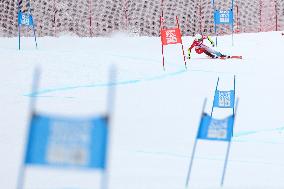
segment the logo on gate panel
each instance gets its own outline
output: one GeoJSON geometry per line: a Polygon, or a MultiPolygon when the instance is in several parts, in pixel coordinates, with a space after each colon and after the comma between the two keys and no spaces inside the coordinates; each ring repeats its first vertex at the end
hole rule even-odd
{"type": "Polygon", "coordinates": [[[231,93],[230,91],[222,92],[224,91],[219,91],[219,100],[218,98],[219,106],[222,107],[231,107],[231,93]]]}
{"type": "Polygon", "coordinates": [[[233,22],[233,11],[231,10],[215,10],[214,14],[214,18],[215,24],[232,24],[233,22]]]}
{"type": "Polygon", "coordinates": [[[25,25],[30,25],[29,16],[30,15],[22,14],[22,24],[25,25]]]}
{"type": "Polygon", "coordinates": [[[227,137],[227,132],[228,122],[227,118],[226,120],[216,120],[212,119],[209,125],[208,129],[207,138],[224,139],[228,138],[227,137]]]}
{"type": "Polygon", "coordinates": [[[165,29],[161,30],[161,36],[162,44],[165,45],[181,43],[181,34],[179,29],[177,28],[173,29],[165,29]]]}
{"type": "Polygon", "coordinates": [[[167,30],[166,32],[166,36],[167,44],[173,43],[177,43],[177,37],[175,31],[176,30],[167,30]]]}
{"type": "Polygon", "coordinates": [[[47,150],[46,159],[49,164],[65,164],[81,166],[86,166],[89,164],[91,136],[90,137],[91,129],[91,122],[86,122],[80,123],[80,126],[67,123],[66,122],[54,121],[50,128],[49,138],[49,142],[47,146],[47,150]]]}
{"type": "Polygon", "coordinates": [[[31,14],[29,13],[25,13],[19,12],[18,19],[19,25],[32,26],[33,26],[33,18],[31,14]]]}
{"type": "Polygon", "coordinates": [[[230,11],[222,11],[222,10],[218,13],[220,13],[220,23],[230,23],[230,11]]]}

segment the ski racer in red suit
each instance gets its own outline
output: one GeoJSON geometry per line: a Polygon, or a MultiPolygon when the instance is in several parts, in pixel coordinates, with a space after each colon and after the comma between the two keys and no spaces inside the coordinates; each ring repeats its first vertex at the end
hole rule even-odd
{"type": "Polygon", "coordinates": [[[229,59],[229,56],[224,55],[217,51],[211,48],[210,48],[203,43],[206,38],[211,44],[213,48],[215,46],[213,41],[210,36],[204,36],[200,34],[196,34],[195,37],[195,39],[188,50],[188,58],[190,59],[191,52],[194,47],[197,54],[201,54],[204,53],[210,57],[213,58],[224,58],[228,57],[229,59]]]}

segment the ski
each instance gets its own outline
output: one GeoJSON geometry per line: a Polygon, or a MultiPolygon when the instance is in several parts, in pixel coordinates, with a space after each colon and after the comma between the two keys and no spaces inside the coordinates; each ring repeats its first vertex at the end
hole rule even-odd
{"type": "Polygon", "coordinates": [[[220,59],[224,60],[229,59],[242,59],[243,57],[242,56],[238,56],[234,55],[234,56],[219,57],[214,58],[208,57],[200,57],[196,58],[198,57],[194,58],[191,58],[187,57],[187,59],[212,59],[212,60],[216,59],[220,59]]]}
{"type": "Polygon", "coordinates": [[[219,59],[224,59],[222,60],[229,59],[242,59],[242,56],[237,56],[235,55],[233,56],[219,57],[219,59]]]}

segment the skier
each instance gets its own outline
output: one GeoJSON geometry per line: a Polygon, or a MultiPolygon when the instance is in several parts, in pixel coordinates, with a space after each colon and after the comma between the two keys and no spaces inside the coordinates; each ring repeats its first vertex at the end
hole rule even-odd
{"type": "Polygon", "coordinates": [[[204,53],[210,57],[213,58],[230,58],[230,56],[224,55],[221,53],[211,48],[210,48],[204,44],[203,45],[204,39],[207,39],[211,44],[213,48],[215,45],[213,41],[210,36],[204,36],[200,34],[196,34],[195,37],[195,39],[188,50],[188,59],[190,59],[191,52],[194,47],[197,54],[201,54],[204,53]]]}

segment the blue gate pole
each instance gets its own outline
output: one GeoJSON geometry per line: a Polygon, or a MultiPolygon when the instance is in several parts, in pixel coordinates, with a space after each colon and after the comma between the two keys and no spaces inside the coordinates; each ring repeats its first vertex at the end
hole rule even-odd
{"type": "Polygon", "coordinates": [[[235,94],[236,96],[235,90],[236,86],[235,88],[236,82],[236,76],[234,74],[234,100],[233,98],[234,102],[233,113],[234,116],[235,112],[235,101],[236,103],[235,98],[236,100],[235,94]]]}
{"type": "Polygon", "coordinates": [[[20,38],[20,34],[21,36],[20,31],[20,24],[19,20],[20,8],[19,1],[17,1],[18,3],[18,49],[20,50],[21,45],[20,42],[21,44],[20,38]]]}
{"type": "MultiPolygon", "coordinates": [[[[239,101],[239,99],[237,98],[235,105],[236,106],[235,111],[233,115],[234,115],[235,117],[237,108],[239,101]]],[[[232,129],[232,137],[234,133],[234,126],[232,129]]]]}
{"type": "MultiPolygon", "coordinates": [[[[221,186],[223,186],[225,178],[225,177],[227,166],[229,155],[230,150],[231,146],[231,139],[230,139],[227,149],[225,161],[223,171],[221,182],[221,186]]],[[[237,99],[236,102],[236,109],[237,111],[239,99],[237,99]]],[[[233,129],[235,125],[236,112],[234,115],[234,120],[233,129]]]]}
{"type": "MultiPolygon", "coordinates": [[[[37,49],[38,47],[37,42],[35,29],[33,17],[32,18],[33,30],[34,38],[36,46],[37,49]]],[[[29,7],[28,8],[29,12],[29,16],[33,15],[31,13],[31,5],[30,0],[28,0],[28,3],[29,7]]]]}
{"type": "Polygon", "coordinates": [[[20,37],[21,33],[20,35],[20,29],[21,27],[19,23],[18,24],[18,48],[20,51],[21,47],[21,42],[20,37]]]}
{"type": "Polygon", "coordinates": [[[108,189],[109,187],[109,173],[108,162],[110,155],[110,151],[111,135],[111,121],[113,117],[113,112],[115,103],[116,85],[117,72],[117,68],[114,64],[110,66],[109,71],[109,76],[108,80],[109,84],[108,89],[107,100],[106,105],[107,103],[107,112],[108,118],[107,116],[108,127],[108,131],[109,135],[108,144],[106,155],[106,164],[105,169],[103,173],[103,175],[101,179],[101,189],[108,189]]]}
{"type": "MultiPolygon", "coordinates": [[[[218,45],[218,38],[217,40],[218,36],[217,31],[217,27],[216,23],[214,23],[215,33],[216,39],[215,37],[216,48],[218,45]]],[[[215,22],[215,21],[214,20],[214,22],[215,22]]]]}
{"type": "Polygon", "coordinates": [[[215,17],[215,10],[216,12],[215,5],[215,0],[212,0],[213,7],[213,11],[214,25],[215,38],[216,48],[218,44],[217,41],[217,29],[215,17]]]}
{"type": "Polygon", "coordinates": [[[186,180],[186,189],[188,186],[189,182],[192,169],[193,162],[194,160],[195,154],[197,143],[198,141],[197,136],[196,136],[194,144],[192,153],[190,163],[188,172],[186,180]]]}
{"type": "Polygon", "coordinates": [[[219,80],[219,76],[217,82],[216,87],[214,92],[214,96],[212,105],[211,114],[210,114],[211,116],[211,118],[214,110],[214,102],[216,94],[216,92],[218,88],[219,80]]]}
{"type": "MultiPolygon", "coordinates": [[[[232,32],[232,46],[234,46],[234,20],[232,23],[232,28],[231,26],[232,32]]],[[[232,13],[233,15],[233,10],[232,13]]]]}
{"type": "MultiPolygon", "coordinates": [[[[235,117],[235,106],[237,106],[236,97],[236,91],[235,93],[236,89],[235,90],[236,86],[235,88],[236,84],[236,78],[235,80],[236,76],[234,74],[234,100],[233,98],[234,102],[233,110],[233,114],[235,117]]],[[[232,137],[234,133],[234,126],[232,129],[232,137]]]]}
{"type": "Polygon", "coordinates": [[[216,17],[215,15],[217,10],[215,10],[215,5],[214,8],[214,26],[215,38],[216,48],[218,44],[218,42],[217,38],[218,38],[217,30],[216,17]]]}
{"type": "Polygon", "coordinates": [[[228,144],[226,155],[224,166],[223,171],[221,183],[221,186],[223,186],[226,172],[228,160],[230,150],[231,144],[231,139],[228,144]]]}
{"type": "MultiPolygon", "coordinates": [[[[36,95],[35,95],[38,90],[39,86],[39,82],[41,73],[40,68],[37,67],[34,72],[33,79],[32,88],[32,92],[31,99],[29,105],[30,112],[29,123],[30,124],[33,117],[35,113],[36,101],[37,100],[36,95]]],[[[23,159],[20,165],[17,181],[17,189],[23,189],[25,184],[26,165],[25,164],[27,152],[27,145],[29,137],[30,129],[30,125],[28,125],[28,127],[25,138],[26,138],[26,141],[24,147],[23,159]]]]}
{"type": "Polygon", "coordinates": [[[193,163],[195,155],[197,143],[198,141],[198,135],[200,127],[200,126],[204,112],[207,100],[208,99],[205,99],[203,105],[201,116],[200,121],[199,128],[196,135],[194,144],[191,156],[191,158],[189,167],[188,172],[186,179],[186,183],[185,185],[187,189],[189,182],[192,170],[193,163]]]}
{"type": "Polygon", "coordinates": [[[234,46],[234,36],[233,38],[234,30],[234,10],[233,12],[234,8],[234,0],[232,0],[232,5],[231,9],[233,18],[232,23],[232,46],[234,46]]]}

